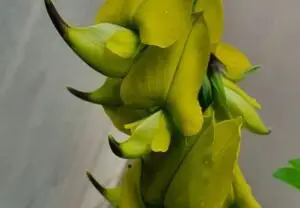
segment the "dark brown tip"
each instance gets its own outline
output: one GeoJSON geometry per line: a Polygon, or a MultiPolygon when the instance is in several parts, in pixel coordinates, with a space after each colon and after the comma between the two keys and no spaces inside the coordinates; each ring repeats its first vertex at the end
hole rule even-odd
{"type": "Polygon", "coordinates": [[[115,155],[119,157],[124,158],[123,152],[122,151],[120,147],[120,145],[115,139],[113,136],[109,135],[108,137],[109,141],[109,144],[112,151],[115,155]]]}
{"type": "Polygon", "coordinates": [[[66,35],[67,28],[69,28],[68,24],[63,20],[57,11],[51,0],[44,0],[45,5],[49,16],[55,27],[59,33],[62,37],[65,37],[66,35]]]}
{"type": "Polygon", "coordinates": [[[87,170],[86,174],[89,180],[98,191],[104,196],[106,195],[106,190],[91,174],[91,172],[90,174],[87,170]]]}
{"type": "Polygon", "coordinates": [[[67,89],[71,94],[80,99],[88,102],[94,103],[94,101],[90,99],[89,95],[90,93],[80,91],[75,89],[71,87],[67,87],[67,89]]]}

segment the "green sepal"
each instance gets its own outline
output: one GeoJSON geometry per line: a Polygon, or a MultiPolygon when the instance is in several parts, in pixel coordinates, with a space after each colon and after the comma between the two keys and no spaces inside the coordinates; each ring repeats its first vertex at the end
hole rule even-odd
{"type": "Polygon", "coordinates": [[[67,88],[70,93],[79,98],[85,101],[106,106],[119,106],[123,105],[123,101],[121,100],[120,93],[121,79],[115,78],[107,78],[104,84],[98,89],[92,92],[83,92],[70,87],[67,88]]]}
{"type": "Polygon", "coordinates": [[[99,192],[113,207],[118,208],[119,208],[120,204],[121,192],[121,187],[111,188],[104,188],[94,177],[91,173],[87,172],[86,173],[86,174],[89,180],[93,185],[99,192]]]}

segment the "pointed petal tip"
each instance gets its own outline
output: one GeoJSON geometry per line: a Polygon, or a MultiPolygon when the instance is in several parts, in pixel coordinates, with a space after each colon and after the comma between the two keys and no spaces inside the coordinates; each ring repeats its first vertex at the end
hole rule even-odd
{"type": "Polygon", "coordinates": [[[124,155],[120,146],[120,145],[111,134],[110,136],[109,134],[108,138],[110,147],[112,151],[115,155],[119,157],[124,158],[124,155]]]}
{"type": "Polygon", "coordinates": [[[44,0],[45,6],[49,16],[55,27],[59,33],[62,37],[65,37],[67,30],[69,27],[67,23],[63,20],[57,11],[52,1],[53,0],[44,0]]]}
{"type": "Polygon", "coordinates": [[[89,95],[88,93],[77,90],[71,87],[67,87],[67,89],[71,94],[80,99],[86,101],[90,101],[89,99],[89,95]]]}
{"type": "Polygon", "coordinates": [[[89,180],[98,191],[104,196],[106,195],[106,190],[93,176],[89,171],[86,171],[86,174],[89,180]]]}

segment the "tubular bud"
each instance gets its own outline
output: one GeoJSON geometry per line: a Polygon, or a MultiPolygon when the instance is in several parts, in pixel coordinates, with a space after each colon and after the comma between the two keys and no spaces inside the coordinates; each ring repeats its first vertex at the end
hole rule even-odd
{"type": "Polygon", "coordinates": [[[74,52],[87,64],[100,73],[109,77],[122,77],[126,75],[132,64],[134,56],[136,56],[142,47],[138,36],[133,31],[117,25],[107,23],[103,23],[91,26],[78,28],[68,25],[61,17],[54,6],[51,0],[45,0],[47,11],[54,25],[61,36],[74,52]]]}
{"type": "Polygon", "coordinates": [[[79,98],[85,101],[106,106],[119,106],[123,105],[123,103],[120,97],[120,91],[121,79],[115,78],[108,78],[105,82],[100,88],[95,91],[91,92],[83,92],[70,87],[67,88],[70,93],[79,98]]]}

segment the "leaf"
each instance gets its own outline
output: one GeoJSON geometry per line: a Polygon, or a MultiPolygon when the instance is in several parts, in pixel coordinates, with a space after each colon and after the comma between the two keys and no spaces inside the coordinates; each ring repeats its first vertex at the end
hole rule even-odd
{"type": "Polygon", "coordinates": [[[300,170],[292,168],[279,168],[273,175],[273,177],[282,181],[298,189],[300,189],[300,170]]]}
{"type": "Polygon", "coordinates": [[[294,160],[289,160],[289,164],[292,165],[293,168],[300,170],[300,159],[292,159],[294,160]]]}
{"type": "Polygon", "coordinates": [[[252,65],[247,57],[240,51],[236,48],[232,46],[229,44],[222,42],[220,42],[216,47],[215,51],[213,51],[213,53],[217,58],[225,67],[226,73],[225,73],[228,78],[234,81],[238,81],[242,79],[247,72],[252,69],[252,65]]]}
{"type": "Polygon", "coordinates": [[[237,159],[238,151],[240,142],[241,118],[238,118],[220,123],[215,126],[212,124],[205,133],[200,136],[182,163],[173,180],[169,188],[165,197],[165,204],[166,208],[196,208],[201,207],[205,208],[222,207],[230,191],[233,177],[233,169],[237,159]],[[222,131],[225,127],[223,125],[229,128],[223,133],[222,131]]]}

